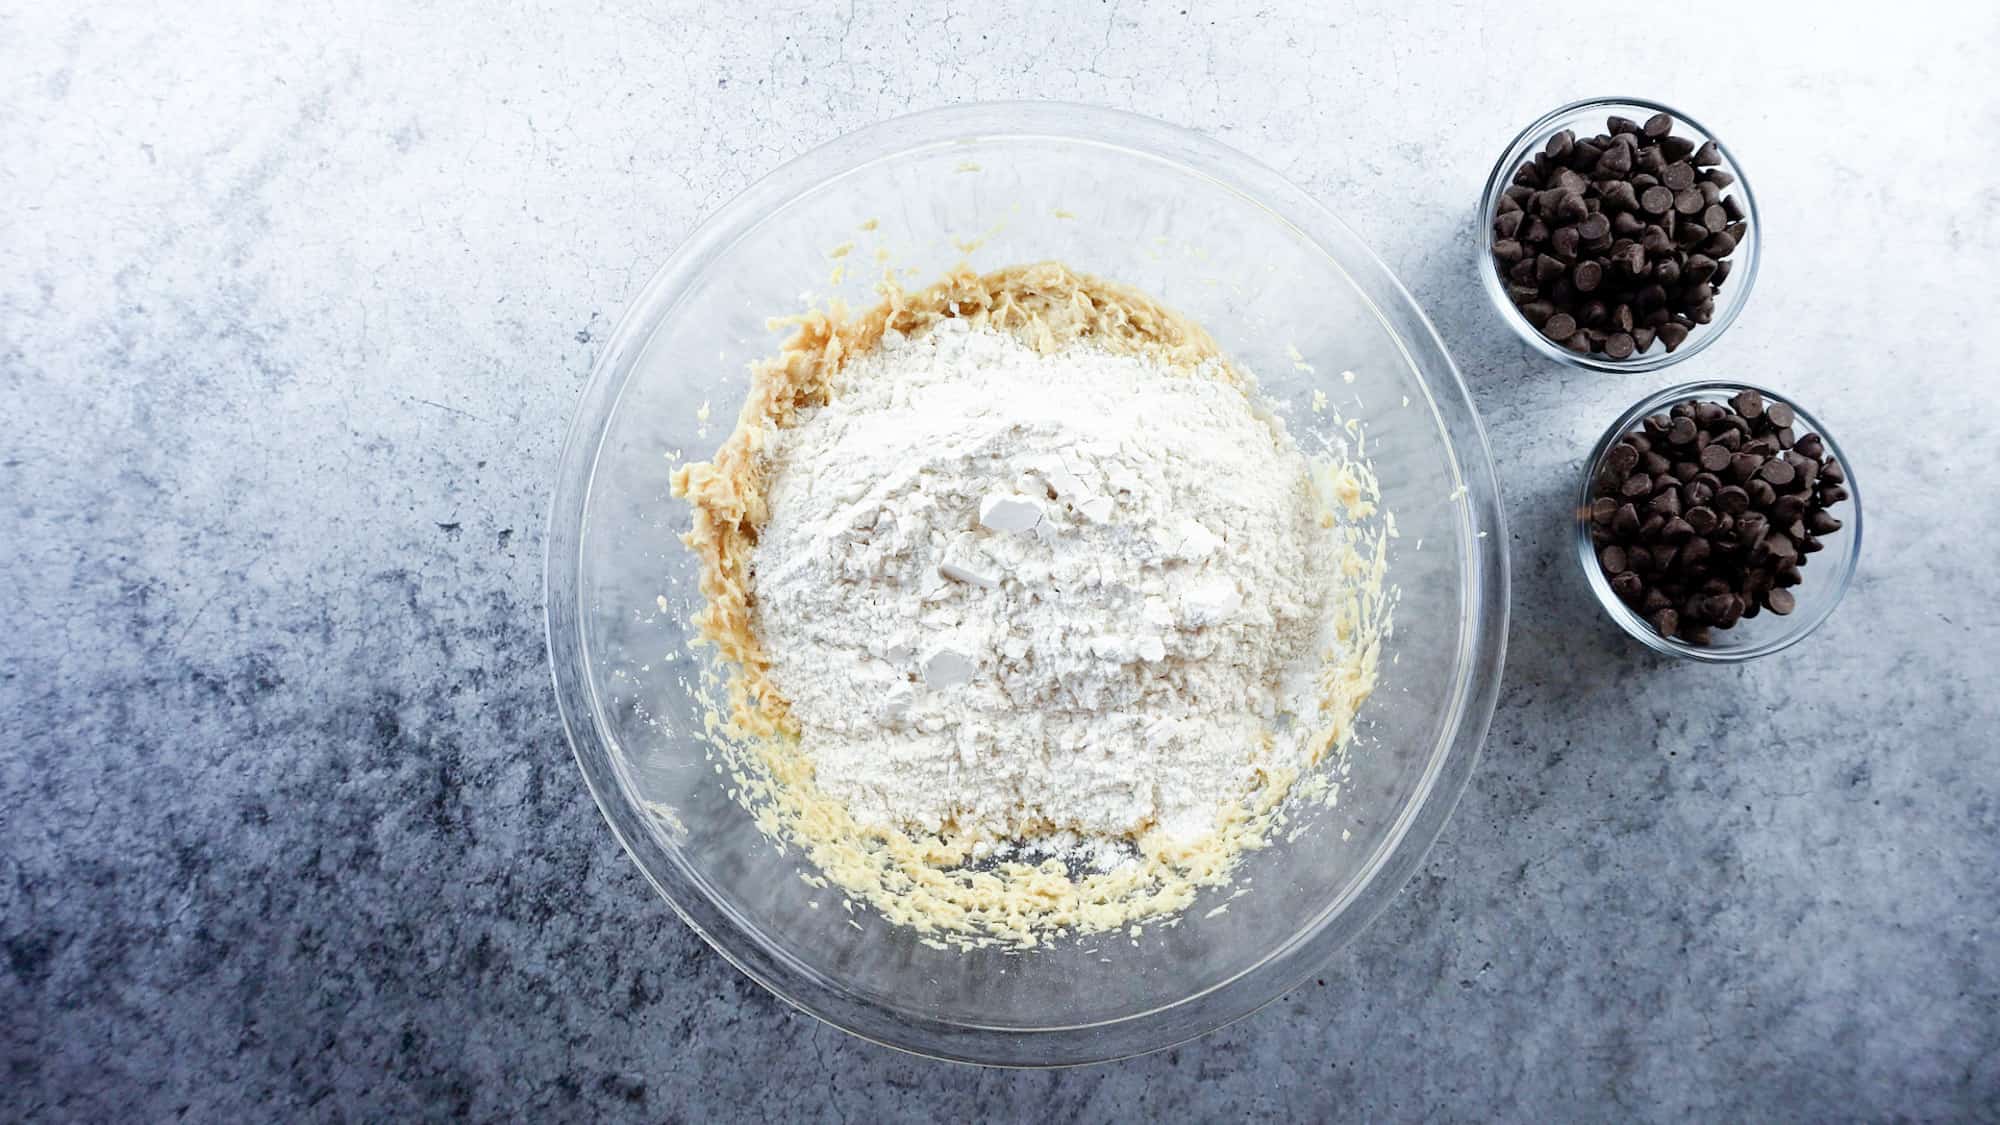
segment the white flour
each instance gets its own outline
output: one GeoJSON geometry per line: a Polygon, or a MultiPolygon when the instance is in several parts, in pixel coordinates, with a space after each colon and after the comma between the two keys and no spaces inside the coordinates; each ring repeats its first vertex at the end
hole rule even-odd
{"type": "Polygon", "coordinates": [[[769,429],[771,513],[754,550],[755,625],[771,659],[771,681],[789,700],[819,786],[865,822],[933,832],[944,826],[1001,839],[1048,832],[1087,843],[1161,830],[1173,841],[1198,839],[1273,757],[1294,765],[1304,736],[1288,716],[1313,704],[1309,687],[1334,556],[1307,464],[1275,420],[1259,414],[1244,391],[1216,377],[1081,345],[1043,356],[1008,335],[947,320],[917,339],[893,338],[848,364],[835,400],[787,429],[769,429]]]}

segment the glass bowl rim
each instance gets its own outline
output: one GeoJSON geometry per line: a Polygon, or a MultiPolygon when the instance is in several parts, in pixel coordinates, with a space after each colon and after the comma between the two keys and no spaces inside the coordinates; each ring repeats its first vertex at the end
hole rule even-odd
{"type": "Polygon", "coordinates": [[[1060,1066],[1107,1060],[1174,1046],[1248,1015],[1295,987],[1385,910],[1437,840],[1465,789],[1493,715],[1504,664],[1509,592],[1505,521],[1489,444],[1464,380],[1425,313],[1376,256],[1324,206],[1269,168],[1203,134],[1123,111],[1056,102],[990,102],[957,105],[890,119],[852,132],[789,161],[713,211],[677,246],[624,311],[583,388],[560,452],[545,542],[545,629],[560,718],[585,783],[619,843],[676,915],[728,962],[784,1002],[852,1034],[910,1052],[948,1060],[1010,1066],[1060,1066]],[[1415,793],[1397,813],[1395,826],[1344,893],[1253,965],[1197,993],[1097,1024],[1038,1028],[986,1027],[925,1017],[859,996],[772,945],[705,892],[703,881],[646,828],[627,794],[591,666],[580,599],[584,526],[596,465],[627,383],[651,336],[707,268],[775,210],[866,166],[936,146],[1013,137],[1096,145],[1173,165],[1231,191],[1306,237],[1349,282],[1402,350],[1412,371],[1438,373],[1418,380],[1458,481],[1459,653],[1446,724],[1415,793]],[[1394,328],[1380,305],[1385,299],[1418,328],[1413,334],[1394,328]],[[1177,1011],[1196,1015],[1162,1036],[1159,1017],[1177,1011]]]}
{"type": "Polygon", "coordinates": [[[1737,664],[1783,651],[1819,629],[1843,599],[1858,568],[1863,529],[1861,494],[1850,459],[1832,434],[1810,412],[1800,407],[1791,397],[1756,384],[1733,380],[1702,380],[1670,387],[1641,398],[1603,432],[1586,461],[1578,491],[1573,535],[1578,563],[1600,607],[1624,632],[1656,652],[1708,664],[1737,664]],[[1608,452],[1625,433],[1638,426],[1646,416],[1689,398],[1719,395],[1723,398],[1745,390],[1758,392],[1767,402],[1780,402],[1792,408],[1799,424],[1817,435],[1842,468],[1849,496],[1841,513],[1843,546],[1839,552],[1844,561],[1837,586],[1817,612],[1789,619],[1787,629],[1763,643],[1730,649],[1704,648],[1663,636],[1613,592],[1598,563],[1596,547],[1590,540],[1592,486],[1608,452]]]}
{"type": "Polygon", "coordinates": [[[1733,152],[1705,125],[1674,107],[1647,99],[1625,96],[1599,96],[1572,101],[1546,113],[1515,135],[1489,173],[1476,219],[1475,254],[1482,287],[1503,320],[1526,344],[1545,357],[1578,369],[1614,373],[1656,372],[1700,354],[1731,327],[1748,301],[1761,264],[1761,221],[1753,187],[1733,152]],[[1557,122],[1586,111],[1616,111],[1621,109],[1664,112],[1717,146],[1724,169],[1733,175],[1747,213],[1748,251],[1741,260],[1742,274],[1732,265],[1729,289],[1715,317],[1680,348],[1621,361],[1576,352],[1550,341],[1531,325],[1508,298],[1491,256],[1491,228],[1499,198],[1522,160],[1549,136],[1557,122]]]}

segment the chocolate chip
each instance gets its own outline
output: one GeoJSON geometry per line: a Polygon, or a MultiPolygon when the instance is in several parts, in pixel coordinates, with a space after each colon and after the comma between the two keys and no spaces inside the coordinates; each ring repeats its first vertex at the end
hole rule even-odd
{"type": "Polygon", "coordinates": [[[1673,202],[1673,192],[1663,186],[1650,186],[1640,196],[1640,208],[1646,212],[1653,214],[1662,214],[1670,208],[1673,202]]]}
{"type": "Polygon", "coordinates": [[[1661,174],[1661,179],[1664,186],[1677,193],[1692,189],[1695,182],[1695,173],[1693,167],[1684,161],[1676,161],[1665,168],[1661,174]]]}
{"type": "Polygon", "coordinates": [[[1764,603],[1774,614],[1789,615],[1796,607],[1796,598],[1788,589],[1776,588],[1767,592],[1764,596],[1764,603]]]}
{"type": "MultiPolygon", "coordinates": [[[[1576,333],[1577,325],[1571,314],[1559,312],[1548,318],[1543,328],[1543,333],[1551,339],[1564,340],[1576,333]]],[[[1558,272],[1560,272],[1560,263],[1557,263],[1558,272]]]]}
{"type": "Polygon", "coordinates": [[[1795,479],[1796,471],[1790,464],[1782,460],[1774,458],[1763,463],[1758,470],[1759,477],[1773,486],[1782,486],[1790,483],[1795,479]]]}
{"type": "Polygon", "coordinates": [[[1689,333],[1687,328],[1677,323],[1667,323],[1659,326],[1658,337],[1664,344],[1668,353],[1676,350],[1686,339],[1689,333]]]}

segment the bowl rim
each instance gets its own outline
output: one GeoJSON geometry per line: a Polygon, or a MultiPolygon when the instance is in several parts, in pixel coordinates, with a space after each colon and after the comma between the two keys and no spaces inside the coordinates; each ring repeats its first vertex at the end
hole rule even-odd
{"type": "Polygon", "coordinates": [[[1679,384],[1642,397],[1605,430],[1586,459],[1578,488],[1573,535],[1577,561],[1600,607],[1624,632],[1656,652],[1708,664],[1738,664],[1788,649],[1818,629],[1841,603],[1858,569],[1863,533],[1862,496],[1850,458],[1833,435],[1809,412],[1788,395],[1746,381],[1710,379],[1679,384]],[[1719,396],[1723,399],[1746,390],[1791,407],[1800,426],[1818,435],[1845,474],[1844,486],[1849,492],[1840,533],[1843,538],[1837,582],[1830,595],[1814,612],[1788,619],[1789,628],[1759,644],[1728,648],[1695,646],[1660,634],[1613,591],[1597,560],[1597,550],[1590,537],[1593,484],[1610,449],[1648,415],[1690,398],[1719,396]]]}
{"type": "Polygon", "coordinates": [[[950,106],[885,120],[808,151],[755,182],[700,223],[662,264],[621,315],[588,379],[561,446],[545,541],[545,631],[559,714],[586,785],[621,846],[684,923],[738,970],[787,1003],[848,1032],[895,1048],[946,1060],[1008,1066],[1058,1066],[1103,1061],[1170,1047],[1249,1015],[1303,981],[1382,912],[1422,862],[1462,796],[1492,719],[1504,667],[1510,589],[1505,518],[1489,444],[1468,388],[1427,316],[1383,263],[1329,210],[1273,170],[1202,134],[1129,112],[1057,102],[989,102],[950,106]],[[636,813],[590,669],[580,585],[587,504],[597,463],[625,386],[653,333],[705,269],[778,206],[870,163],[937,146],[1010,136],[1104,145],[1177,165],[1241,195],[1322,251],[1396,341],[1411,369],[1441,375],[1419,381],[1460,486],[1453,495],[1461,556],[1459,653],[1446,722],[1413,797],[1398,812],[1395,825],[1341,896],[1254,964],[1202,991],[1156,1007],[1088,1025],[1035,1028],[971,1026],[892,1009],[850,991],[767,943],[718,902],[636,813]]]}
{"type": "Polygon", "coordinates": [[[1739,316],[1755,285],[1761,260],[1761,219],[1754,190],[1738,158],[1711,129],[1674,107],[1652,100],[1628,96],[1596,96],[1569,102],[1546,113],[1514,135],[1489,173],[1475,220],[1475,266],[1490,302],[1516,335],[1542,356],[1575,368],[1610,373],[1656,372],[1697,355],[1722,336],[1739,316]],[[1556,124],[1583,112],[1614,111],[1622,109],[1668,113],[1682,127],[1715,144],[1722,158],[1721,166],[1733,175],[1746,212],[1748,240],[1740,257],[1733,255],[1729,290],[1711,323],[1700,326],[1675,352],[1659,351],[1620,361],[1572,351],[1547,339],[1524,317],[1508,297],[1491,255],[1491,228],[1499,199],[1522,160],[1553,133],[1556,124]]]}

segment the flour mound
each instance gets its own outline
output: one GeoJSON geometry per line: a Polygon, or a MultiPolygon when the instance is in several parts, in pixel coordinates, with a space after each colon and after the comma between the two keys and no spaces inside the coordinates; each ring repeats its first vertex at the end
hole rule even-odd
{"type": "Polygon", "coordinates": [[[1193,842],[1211,831],[1269,767],[1303,765],[1326,607],[1337,555],[1306,458],[1216,362],[1189,368],[1079,342],[1039,353],[1012,334],[947,319],[912,339],[893,334],[845,365],[829,402],[761,435],[769,470],[769,514],[752,553],[753,626],[819,786],[863,824],[1001,840],[1051,835],[1193,842]]]}

